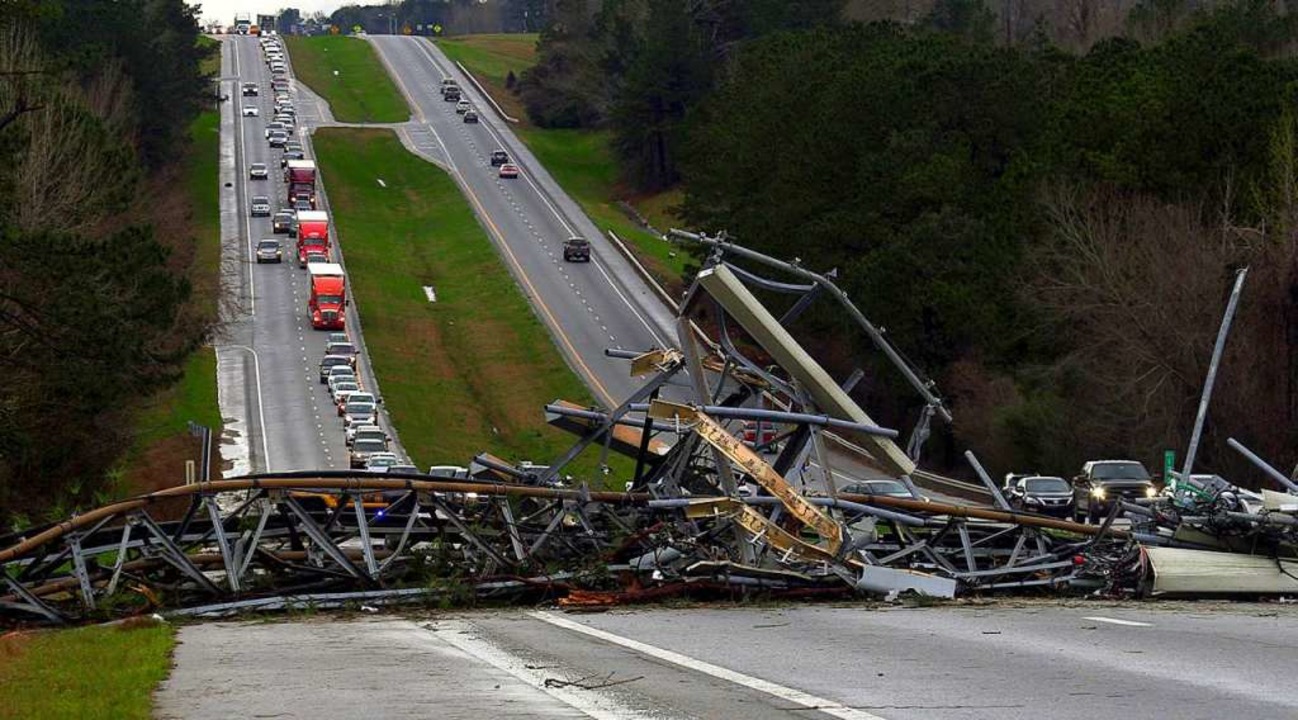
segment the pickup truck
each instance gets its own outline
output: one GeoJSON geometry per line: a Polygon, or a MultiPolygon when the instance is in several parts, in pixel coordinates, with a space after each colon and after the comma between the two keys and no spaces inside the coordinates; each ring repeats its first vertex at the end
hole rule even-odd
{"type": "Polygon", "coordinates": [[[1140,499],[1155,497],[1157,491],[1148,472],[1140,462],[1128,460],[1099,460],[1085,462],[1081,472],[1072,480],[1075,502],[1074,511],[1078,521],[1096,523],[1102,520],[1118,501],[1134,502],[1140,499]]]}

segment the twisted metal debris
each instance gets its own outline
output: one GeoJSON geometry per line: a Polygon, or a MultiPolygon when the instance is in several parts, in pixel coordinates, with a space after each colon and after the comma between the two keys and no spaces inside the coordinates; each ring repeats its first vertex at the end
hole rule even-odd
{"type": "Polygon", "coordinates": [[[1218,535],[1244,521],[1284,548],[1298,521],[1244,517],[1217,492],[1206,510],[1198,505],[1132,506],[1138,518],[1131,530],[1114,527],[1115,515],[1095,527],[1010,510],[992,487],[996,508],[922,498],[912,484],[930,418],[951,419],[934,385],[913,369],[827,278],[714,239],[690,236],[716,249],[679,308],[677,348],[609,351],[646,383],[617,408],[585,407],[558,399],[545,408],[548,423],[580,436],[570,450],[546,467],[514,463],[483,453],[464,468],[442,468],[431,474],[312,472],[265,474],[179,486],[94,510],[17,537],[0,538],[0,620],[61,623],[159,609],[197,614],[300,605],[553,598],[572,605],[625,602],[683,593],[804,595],[913,592],[942,597],[978,592],[1070,589],[1121,594],[1147,590],[1151,546],[1203,548],[1202,538],[1185,537],[1182,527],[1218,535]],[[895,364],[926,404],[904,451],[895,443],[901,433],[874,422],[848,394],[859,372],[840,385],[794,340],[787,327],[819,296],[835,299],[895,364]],[[862,445],[870,463],[911,489],[911,497],[841,492],[827,438],[862,445]],[[597,491],[563,472],[586,451],[629,456],[635,467],[618,492],[597,491]],[[732,255],[793,273],[807,284],[775,282],[729,262],[732,255]],[[747,287],[798,296],[777,319],[747,287]],[[706,308],[715,331],[704,334],[689,318],[706,308]],[[184,512],[160,513],[162,503],[188,503],[184,512]]]}

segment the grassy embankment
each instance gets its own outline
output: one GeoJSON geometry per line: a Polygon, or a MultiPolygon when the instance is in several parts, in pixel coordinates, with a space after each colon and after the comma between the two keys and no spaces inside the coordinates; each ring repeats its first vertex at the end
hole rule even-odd
{"type": "Polygon", "coordinates": [[[295,76],[328,102],[335,119],[340,122],[375,123],[395,123],[408,121],[410,114],[409,108],[369,43],[361,39],[340,36],[304,37],[288,36],[286,40],[295,76]]]}
{"type": "Polygon", "coordinates": [[[518,76],[535,62],[536,34],[488,34],[442,39],[437,42],[448,56],[464,65],[487,90],[508,114],[520,120],[516,132],[559,183],[574,198],[601,230],[611,230],[630,243],[632,249],[659,281],[672,286],[679,284],[688,258],[686,253],[643,229],[618,208],[617,200],[626,200],[657,229],[664,232],[671,226],[680,224],[670,209],[681,201],[675,191],[652,196],[629,198],[619,185],[618,168],[610,146],[611,134],[605,131],[543,129],[532,126],[517,96],[506,87],[506,79],[511,71],[518,76]]]}
{"type": "MultiPolygon", "coordinates": [[[[544,425],[542,405],[559,397],[585,404],[591,397],[564,360],[511,277],[454,181],[437,167],[408,153],[390,131],[333,128],[316,131],[315,147],[344,250],[352,291],[358,304],[367,346],[386,403],[408,453],[420,464],[462,464],[483,449],[511,460],[546,461],[559,455],[574,438],[544,425]],[[427,301],[423,286],[435,287],[437,302],[427,301]]],[[[590,457],[573,468],[591,479],[597,458],[590,457]]]]}
{"type": "Polygon", "coordinates": [[[0,637],[0,720],[35,718],[150,718],[152,710],[152,693],[157,684],[167,676],[174,642],[172,627],[166,625],[130,626],[92,627],[34,633],[11,633],[0,637]]]}
{"type": "MultiPolygon", "coordinates": [[[[177,383],[145,400],[135,416],[135,441],[123,460],[116,494],[129,495],[183,482],[183,462],[199,458],[198,441],[188,434],[189,420],[210,427],[218,438],[222,427],[217,398],[215,351],[204,345],[190,356],[177,383]]],[[[190,126],[190,143],[176,169],[176,187],[172,189],[187,207],[180,220],[190,245],[173,251],[189,258],[185,270],[193,289],[194,313],[211,321],[216,319],[220,288],[219,149],[220,111],[212,109],[202,112],[190,126]]],[[[214,78],[220,72],[220,53],[207,59],[203,69],[214,78]]],[[[199,43],[215,46],[220,42],[202,36],[199,43]]]]}

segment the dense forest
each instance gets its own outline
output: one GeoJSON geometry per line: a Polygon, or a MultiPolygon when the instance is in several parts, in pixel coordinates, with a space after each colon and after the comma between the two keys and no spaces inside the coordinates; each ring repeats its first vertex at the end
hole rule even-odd
{"type": "MultiPolygon", "coordinates": [[[[1052,32],[997,34],[997,16],[979,0],[939,0],[913,22],[849,23],[839,2],[688,2],[684,0],[560,0],[538,46],[539,62],[518,83],[531,118],[538,125],[611,128],[629,191],[684,190],[680,216],[693,229],[728,232],[743,244],[823,270],[838,267],[846,291],[949,396],[957,422],[938,437],[929,462],[957,465],[956,451],[970,446],[998,471],[1023,470],[1069,474],[1086,458],[1131,456],[1156,466],[1163,449],[1184,448],[1235,269],[1252,268],[1213,402],[1200,466],[1250,480],[1224,442],[1231,435],[1279,462],[1292,462],[1298,373],[1296,213],[1295,19],[1262,0],[1244,0],[1198,11],[1178,3],[1135,4],[1118,32],[1085,45],[1061,42],[1052,32]]],[[[865,344],[843,347],[844,318],[826,312],[810,318],[805,337],[843,365],[864,362],[869,378],[857,392],[888,423],[907,429],[919,410],[912,395],[865,344]]]]}
{"type": "Polygon", "coordinates": [[[186,147],[188,126],[213,95],[211,80],[203,76],[199,65],[208,52],[197,44],[196,8],[178,0],[27,0],[0,4],[0,362],[6,380],[0,386],[0,521],[28,509],[91,501],[104,485],[109,470],[130,445],[130,413],[141,398],[175,380],[182,359],[202,340],[212,320],[210,311],[192,306],[183,267],[188,240],[171,167],[186,147]]]}

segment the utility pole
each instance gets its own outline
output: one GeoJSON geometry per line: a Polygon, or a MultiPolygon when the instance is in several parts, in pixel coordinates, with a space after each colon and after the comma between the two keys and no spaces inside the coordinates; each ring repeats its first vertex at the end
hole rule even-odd
{"type": "Polygon", "coordinates": [[[1201,437],[1202,430],[1215,383],[1216,374],[1237,306],[1238,300],[1249,268],[1245,267],[1237,270],[1235,281],[1218,334],[1198,409],[1197,415],[1190,442],[1183,465],[1182,476],[1186,481],[1190,478],[1201,437]]]}

